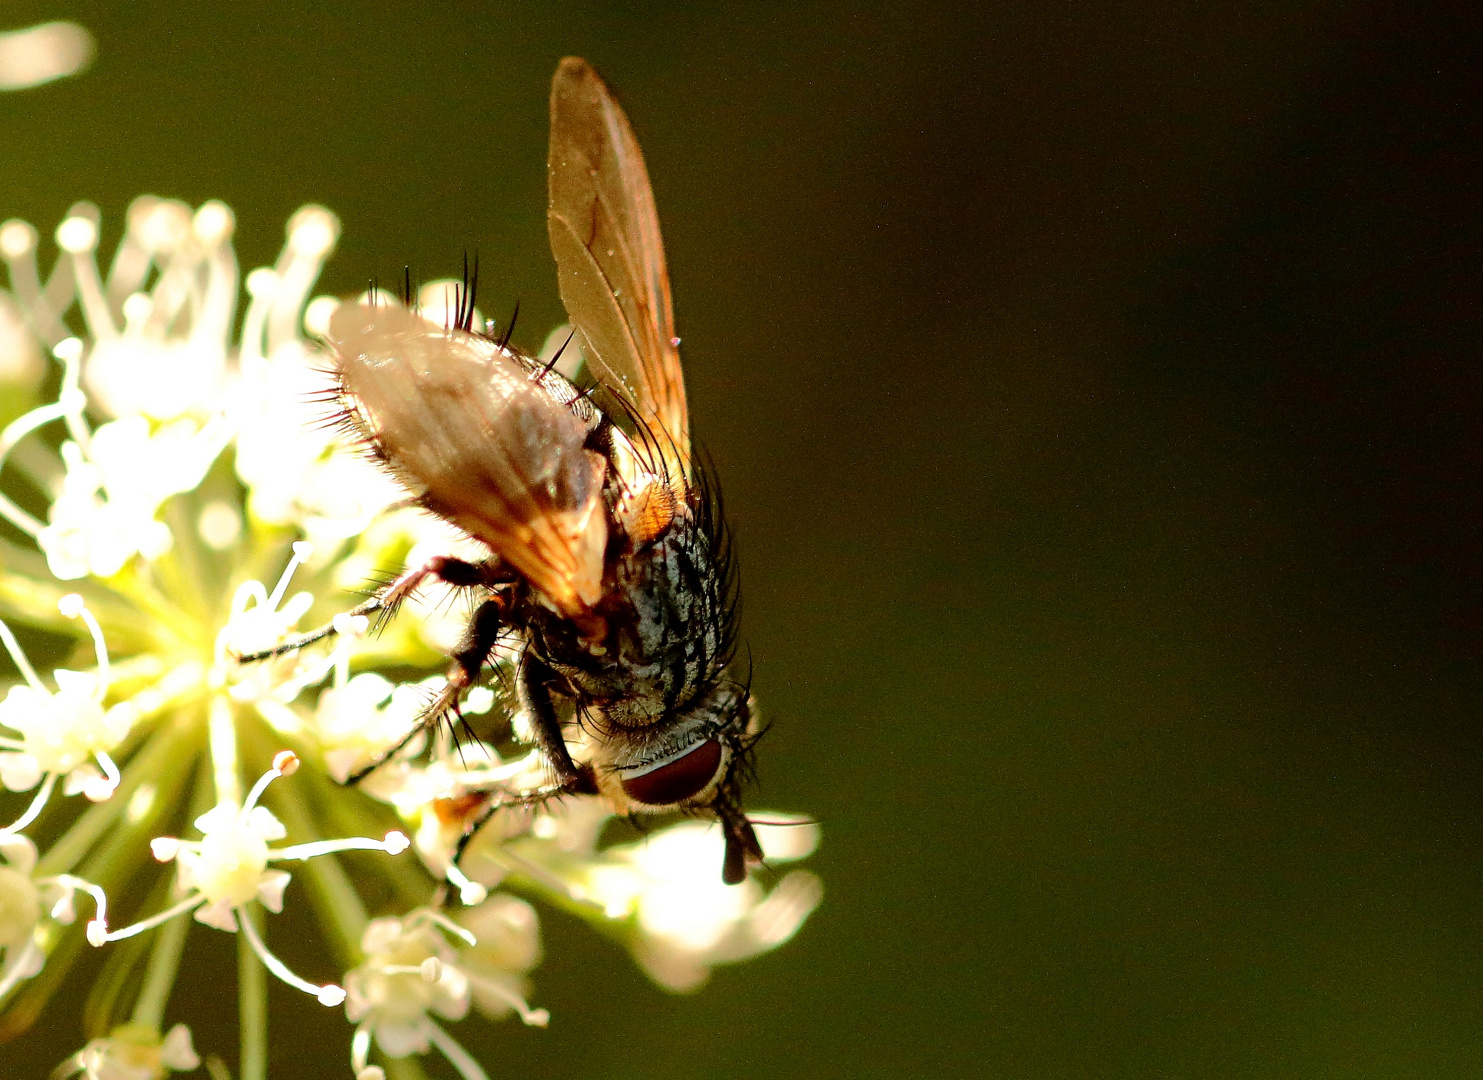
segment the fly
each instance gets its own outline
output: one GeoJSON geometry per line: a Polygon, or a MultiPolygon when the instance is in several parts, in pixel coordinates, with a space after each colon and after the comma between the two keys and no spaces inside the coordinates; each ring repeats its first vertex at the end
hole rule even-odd
{"type": "MultiPolygon", "coordinates": [[[[470,621],[451,657],[446,684],[411,734],[352,780],[381,766],[421,732],[455,716],[502,635],[517,642],[515,690],[553,780],[543,795],[600,794],[622,816],[682,812],[718,819],[725,837],[723,879],[738,884],[763,856],[752,825],[740,807],[740,789],[758,733],[748,687],[729,673],[736,643],[736,570],[714,478],[694,457],[665,256],[647,168],[627,117],[601,77],[583,59],[566,58],[559,64],[551,90],[548,227],[563,301],[607,409],[544,363],[474,328],[472,288],[464,289],[452,325],[440,329],[404,307],[344,304],[327,332],[341,420],[373,457],[409,490],[413,503],[453,524],[490,551],[480,562],[441,555],[405,573],[351,613],[390,613],[430,578],[470,592],[477,598],[470,621]]],[[[334,632],[328,627],[246,657],[246,662],[293,651],[334,632]]],[[[463,844],[501,803],[497,797],[469,825],[463,844]]]]}

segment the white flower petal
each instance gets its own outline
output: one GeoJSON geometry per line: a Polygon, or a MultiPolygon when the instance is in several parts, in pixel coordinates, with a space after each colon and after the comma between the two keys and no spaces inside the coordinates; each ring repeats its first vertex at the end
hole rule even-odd
{"type": "Polygon", "coordinates": [[[0,753],[0,782],[10,791],[26,791],[35,787],[41,780],[44,775],[44,771],[35,756],[27,753],[6,751],[0,753]]]}
{"type": "Polygon", "coordinates": [[[239,929],[233,907],[229,899],[224,898],[215,902],[201,906],[195,910],[194,917],[199,922],[225,931],[235,933],[239,929]]]}
{"type": "Polygon", "coordinates": [[[161,1063],[174,1071],[189,1071],[200,1067],[201,1060],[194,1050],[191,1033],[185,1024],[176,1024],[167,1033],[161,1045],[160,1052],[161,1063]]]}
{"type": "Polygon", "coordinates": [[[292,878],[288,872],[280,870],[268,870],[263,873],[258,889],[258,897],[267,909],[277,914],[282,911],[284,891],[292,878]]]}

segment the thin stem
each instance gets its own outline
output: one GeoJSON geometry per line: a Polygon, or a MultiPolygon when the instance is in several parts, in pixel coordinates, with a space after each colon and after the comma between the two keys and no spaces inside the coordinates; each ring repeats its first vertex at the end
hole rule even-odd
{"type": "Polygon", "coordinates": [[[131,1019],[133,1023],[143,1025],[155,1031],[162,1031],[165,1006],[174,985],[185,940],[192,920],[181,918],[168,923],[157,940],[150,956],[144,982],[131,1019]]]}
{"type": "Polygon", "coordinates": [[[205,902],[205,897],[199,893],[194,894],[154,915],[117,931],[110,931],[103,940],[111,942],[128,938],[160,925],[199,906],[205,902]]]}
{"type": "Polygon", "coordinates": [[[267,1080],[267,972],[253,945],[255,912],[244,906],[236,911],[243,932],[238,934],[239,1010],[240,1043],[239,1080],[267,1080]]]}
{"type": "MultiPolygon", "coordinates": [[[[4,460],[20,440],[37,429],[55,420],[64,418],[68,411],[59,403],[38,407],[15,420],[0,433],[0,468],[3,468],[4,460]]],[[[7,498],[0,496],[0,514],[21,530],[35,538],[45,527],[45,523],[22,509],[7,498]]]]}
{"type": "Polygon", "coordinates": [[[209,746],[217,804],[229,803],[235,806],[242,806],[242,795],[235,724],[232,706],[225,693],[217,693],[212,696],[209,708],[209,746]]]}
{"type": "MultiPolygon", "coordinates": [[[[305,781],[299,787],[312,783],[313,809],[326,830],[350,833],[365,827],[369,820],[385,821],[388,827],[398,824],[385,807],[372,801],[361,792],[348,790],[333,783],[325,772],[317,770],[300,770],[299,776],[305,781]]],[[[383,871],[394,889],[399,903],[408,909],[425,904],[434,886],[421,862],[415,859],[393,859],[383,863],[383,871]]]]}
{"type": "Polygon", "coordinates": [[[40,813],[48,801],[55,785],[56,773],[47,773],[45,780],[37,794],[21,817],[11,824],[0,829],[0,836],[17,833],[28,826],[40,813]]]}
{"type": "Polygon", "coordinates": [[[387,841],[362,837],[351,837],[341,839],[320,841],[295,845],[275,850],[269,858],[273,861],[283,861],[306,860],[319,856],[350,850],[366,850],[387,851],[387,841]]]}
{"type": "Polygon", "coordinates": [[[436,1023],[429,1020],[429,1036],[431,1041],[443,1054],[465,1080],[489,1080],[488,1076],[475,1059],[451,1036],[436,1023]]]}
{"type": "Polygon", "coordinates": [[[529,1026],[545,1027],[549,1023],[550,1013],[545,1008],[533,1009],[525,999],[497,981],[470,974],[469,978],[470,984],[487,994],[505,1002],[519,1015],[523,1023],[529,1026]]]}
{"type": "Polygon", "coordinates": [[[50,695],[23,651],[13,633],[7,624],[0,620],[0,639],[15,664],[30,686],[39,693],[50,695]]]}
{"type": "MultiPolygon", "coordinates": [[[[358,959],[359,943],[369,917],[345,870],[333,855],[324,855],[303,863],[303,872],[310,887],[310,898],[321,920],[334,929],[336,954],[344,967],[352,966],[358,959]]],[[[273,788],[272,808],[291,835],[314,837],[318,832],[314,819],[295,785],[283,785],[273,788]]],[[[298,775],[303,777],[308,770],[302,770],[298,775]]]]}
{"type": "MultiPolygon", "coordinates": [[[[271,973],[288,985],[316,997],[323,1004],[330,1008],[343,1002],[345,997],[344,989],[335,984],[319,985],[308,981],[295,974],[286,964],[269,950],[259,934],[254,922],[243,917],[239,922],[240,935],[245,938],[260,961],[271,973]]],[[[234,909],[240,915],[246,908],[240,907],[234,909]]]]}
{"type": "Polygon", "coordinates": [[[426,1074],[422,1068],[419,1059],[410,1055],[403,1058],[384,1059],[384,1068],[390,1080],[427,1080],[426,1074]]]}

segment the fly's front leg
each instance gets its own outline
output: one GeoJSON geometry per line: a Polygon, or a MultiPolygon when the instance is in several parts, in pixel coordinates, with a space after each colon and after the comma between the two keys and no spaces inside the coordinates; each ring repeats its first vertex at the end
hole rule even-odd
{"type": "MultiPolygon", "coordinates": [[[[497,579],[493,563],[477,564],[450,557],[436,556],[422,565],[399,576],[375,596],[345,613],[349,617],[366,616],[382,612],[391,617],[401,603],[407,599],[429,578],[435,578],[455,587],[466,587],[483,584],[493,584],[497,579]]],[[[238,656],[239,662],[246,663],[258,661],[293,652],[335,634],[338,630],[333,622],[269,649],[238,656]]]]}
{"type": "Polygon", "coordinates": [[[567,794],[598,795],[598,788],[590,768],[574,763],[562,733],[560,721],[552,699],[551,688],[555,675],[549,667],[526,652],[522,658],[517,678],[517,691],[520,701],[531,721],[538,747],[555,777],[555,782],[548,787],[519,793],[493,796],[467,824],[455,848],[451,866],[458,870],[468,845],[481,829],[498,811],[514,806],[536,806],[550,798],[567,794]]]}
{"type": "Polygon", "coordinates": [[[598,789],[589,767],[579,767],[572,759],[561,729],[561,724],[553,703],[550,688],[556,676],[549,667],[526,652],[521,663],[517,683],[520,699],[531,720],[537,744],[555,776],[560,793],[573,794],[598,794],[598,789]]]}

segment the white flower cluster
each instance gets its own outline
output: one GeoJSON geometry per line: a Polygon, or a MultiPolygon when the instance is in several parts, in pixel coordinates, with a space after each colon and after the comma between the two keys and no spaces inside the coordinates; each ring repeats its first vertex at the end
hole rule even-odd
{"type": "MultiPolygon", "coordinates": [[[[78,203],[54,233],[60,256],[43,278],[37,230],[22,221],[0,223],[9,289],[0,291],[0,497],[0,607],[11,622],[79,643],[67,666],[37,672],[6,621],[0,639],[21,674],[0,703],[0,781],[17,807],[0,815],[0,1014],[35,1015],[55,988],[79,941],[98,947],[148,932],[159,939],[150,950],[111,950],[103,972],[112,1031],[66,1059],[58,1076],[152,1078],[199,1065],[189,1030],[165,1024],[187,918],[240,937],[242,1016],[266,1018],[264,970],[329,1006],[345,1005],[352,1073],[361,1080],[385,1076],[373,1053],[400,1064],[437,1049],[466,1080],[486,1074],[448,1028],[473,1012],[544,1026],[547,1013],[529,1005],[530,974],[541,958],[537,910],[514,892],[563,907],[624,944],[654,981],[677,992],[699,988],[713,966],[747,958],[786,942],[821,900],[819,879],[800,869],[728,888],[718,881],[723,841],[716,826],[686,822],[632,844],[603,843],[608,804],[582,796],[533,805],[518,797],[546,784],[546,766],[499,678],[467,695],[464,712],[507,734],[487,744],[419,730],[424,707],[445,685],[440,675],[399,683],[387,671],[438,670],[460,626],[445,593],[431,588],[377,636],[362,618],[337,617],[334,644],[244,666],[235,657],[277,645],[376,574],[477,548],[438,519],[403,506],[404,492],[319,423],[325,379],[315,343],[339,301],[310,294],[340,230],[331,212],[311,205],[294,214],[277,264],[246,275],[247,309],[237,317],[239,278],[230,208],[145,197],[135,201],[105,275],[98,262],[101,214],[78,203]],[[286,863],[310,880],[302,902],[312,905],[330,953],[356,959],[339,977],[314,981],[292,971],[269,948],[271,918],[298,895],[286,863]],[[110,928],[107,900],[153,892],[171,899],[132,925],[110,928]],[[392,910],[368,911],[351,881],[382,874],[376,895],[394,898],[392,910]],[[168,836],[167,823],[195,804],[194,836],[168,836]],[[453,856],[471,823],[490,819],[456,863],[453,856]],[[405,740],[404,752],[344,786],[405,740]],[[93,918],[74,929],[79,893],[93,918]],[[32,835],[57,836],[39,852],[32,835]]],[[[756,828],[770,864],[806,857],[818,841],[815,824],[765,813],[756,828]]],[[[264,1080],[265,1047],[244,1029],[237,1076],[264,1080]]],[[[423,289],[424,313],[437,320],[448,290],[439,282],[423,289]]]]}

